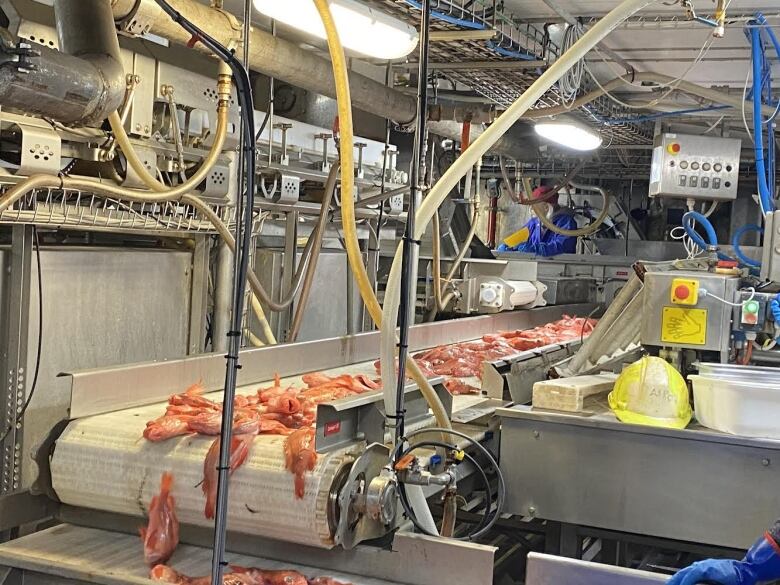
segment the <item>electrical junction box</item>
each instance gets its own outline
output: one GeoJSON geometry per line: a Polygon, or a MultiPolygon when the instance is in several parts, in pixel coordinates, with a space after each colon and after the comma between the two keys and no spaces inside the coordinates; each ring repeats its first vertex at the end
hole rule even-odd
{"type": "Polygon", "coordinates": [[[683,199],[728,201],[736,199],[741,155],[741,140],[737,139],[677,134],[663,134],[656,137],[652,158],[649,193],[650,197],[665,197],[683,199]]]}
{"type": "Polygon", "coordinates": [[[645,275],[644,298],[640,342],[645,346],[696,349],[694,350],[728,352],[732,328],[733,307],[723,301],[734,303],[738,297],[739,278],[706,272],[682,271],[666,272],[649,272],[645,275]],[[678,304],[673,301],[676,288],[695,281],[698,287],[695,304],[678,304]]]}

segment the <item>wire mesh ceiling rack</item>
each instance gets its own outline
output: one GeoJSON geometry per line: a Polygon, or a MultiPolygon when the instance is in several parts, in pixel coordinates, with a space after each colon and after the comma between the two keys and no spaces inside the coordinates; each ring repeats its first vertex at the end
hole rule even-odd
{"type": "MultiPolygon", "coordinates": [[[[447,63],[446,71],[438,72],[453,82],[467,86],[500,108],[507,108],[534,82],[545,68],[559,57],[559,47],[551,40],[542,24],[518,21],[501,12],[502,3],[495,0],[432,0],[432,31],[463,32],[462,38],[454,35],[451,40],[437,40],[430,45],[430,59],[432,63],[447,63]],[[487,31],[495,34],[475,35],[472,31],[487,31]]],[[[621,122],[630,113],[603,95],[589,104],[587,108],[576,110],[571,113],[601,131],[607,143],[614,145],[652,144],[652,125],[644,123],[621,122]]],[[[369,4],[415,25],[419,23],[421,4],[418,0],[366,0],[369,4]]],[[[534,107],[547,107],[561,105],[563,101],[556,88],[552,88],[534,107]]],[[[582,95],[594,89],[593,81],[584,76],[580,90],[582,95]]]]}

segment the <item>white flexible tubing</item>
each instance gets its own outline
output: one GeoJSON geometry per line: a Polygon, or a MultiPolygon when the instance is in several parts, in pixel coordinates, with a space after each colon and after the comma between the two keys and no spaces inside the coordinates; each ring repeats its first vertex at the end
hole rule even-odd
{"type": "Polygon", "coordinates": [[[268,344],[273,345],[279,344],[271,328],[264,310],[260,301],[254,293],[251,293],[251,306],[259,322],[263,332],[263,334],[268,344]]]}
{"type": "Polygon", "coordinates": [[[406,490],[410,505],[419,524],[431,534],[439,535],[439,531],[434,520],[421,486],[406,484],[406,490]]]}
{"type": "MultiPolygon", "coordinates": [[[[658,0],[625,0],[591,28],[564,54],[548,69],[481,135],[471,145],[453,164],[432,188],[417,212],[414,239],[420,239],[435,212],[459,181],[497,141],[502,136],[569,70],[613,30],[629,17],[658,0]]],[[[385,392],[385,405],[392,404],[394,409],[396,388],[394,367],[395,360],[395,333],[400,301],[401,260],[402,246],[398,245],[386,287],[383,310],[380,359],[382,364],[382,381],[385,392]]]]}

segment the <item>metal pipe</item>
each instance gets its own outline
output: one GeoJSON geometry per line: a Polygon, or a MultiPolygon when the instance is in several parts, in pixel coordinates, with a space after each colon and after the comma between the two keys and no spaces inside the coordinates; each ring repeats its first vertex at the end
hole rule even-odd
{"type": "MultiPolygon", "coordinates": [[[[743,107],[750,108],[752,103],[743,101],[741,96],[733,96],[721,90],[707,88],[697,84],[655,72],[638,72],[630,79],[619,77],[601,85],[601,87],[580,97],[568,107],[564,106],[556,106],[533,109],[529,110],[523,115],[523,119],[536,119],[564,114],[588,104],[609,92],[625,85],[631,85],[635,83],[650,82],[668,86],[673,85],[679,91],[703,98],[715,103],[730,106],[739,110],[743,107]]],[[[764,116],[771,117],[775,112],[775,107],[766,105],[762,109],[764,116]]]]}
{"type": "MultiPolygon", "coordinates": [[[[314,52],[303,49],[296,44],[274,36],[258,27],[253,27],[250,35],[251,47],[249,53],[250,67],[254,70],[301,88],[331,97],[336,98],[336,87],[329,61],[318,56],[314,52]]],[[[367,77],[350,71],[350,84],[353,107],[394,121],[400,124],[410,124],[415,120],[417,108],[415,98],[401,93],[367,77]]],[[[169,4],[190,21],[220,42],[228,46],[234,46],[240,42],[241,21],[224,11],[201,4],[195,0],[169,0],[169,4]]],[[[169,19],[158,18],[153,21],[150,32],[178,44],[187,45],[192,40],[190,35],[169,19]]],[[[114,16],[118,21],[128,16],[135,8],[137,0],[112,0],[114,16]]],[[[209,50],[200,43],[196,43],[193,48],[210,54],[209,50]]],[[[141,4],[147,4],[151,0],[140,0],[141,4]]]]}
{"type": "Polygon", "coordinates": [[[109,4],[104,0],[55,0],[54,7],[60,51],[27,42],[33,52],[21,62],[11,62],[0,68],[0,104],[5,107],[69,124],[77,123],[87,125],[100,123],[111,113],[121,106],[125,94],[126,84],[113,17],[109,4]]]}
{"type": "Polygon", "coordinates": [[[212,349],[216,352],[225,352],[227,348],[227,335],[229,331],[230,319],[230,299],[233,276],[232,252],[230,248],[224,241],[220,240],[218,246],[216,272],[214,291],[214,305],[212,327],[212,349]]]}
{"type": "MultiPolygon", "coordinates": [[[[298,301],[289,331],[287,340],[291,343],[296,341],[300,331],[305,311],[312,288],[319,258],[322,248],[322,244],[325,234],[329,217],[329,209],[335,193],[341,165],[337,162],[331,168],[324,189],[324,194],[322,202],[322,210],[315,228],[309,237],[314,239],[314,243],[298,301]]],[[[348,310],[348,323],[351,323],[352,315],[348,310]]],[[[348,275],[350,280],[352,275],[348,275]]]]}
{"type": "MultiPolygon", "coordinates": [[[[520,161],[534,161],[538,159],[539,153],[539,141],[536,136],[527,132],[529,127],[525,124],[518,124],[500,138],[490,150],[491,153],[510,157],[520,161]]],[[[428,121],[428,127],[429,133],[454,140],[460,141],[462,128],[460,123],[453,121],[428,121]]],[[[471,143],[480,137],[486,131],[482,125],[471,124],[471,143]]]]}

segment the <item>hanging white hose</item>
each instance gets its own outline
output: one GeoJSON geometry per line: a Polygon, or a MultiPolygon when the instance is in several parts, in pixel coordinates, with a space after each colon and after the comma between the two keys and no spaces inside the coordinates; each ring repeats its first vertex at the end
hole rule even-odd
{"type": "MultiPolygon", "coordinates": [[[[450,192],[468,171],[539,99],[557,83],[560,78],[622,22],[646,6],[654,3],[658,0],[625,0],[583,35],[577,43],[540,76],[538,80],[527,90],[459,157],[440,179],[423,202],[416,216],[415,240],[421,238],[436,211],[450,192]]],[[[400,300],[401,250],[400,245],[395,255],[385,294],[381,338],[381,360],[383,364],[394,364],[396,352],[395,335],[400,300]]],[[[382,371],[382,382],[385,389],[391,389],[394,393],[396,386],[395,369],[384,367],[382,371]]],[[[395,404],[394,394],[391,403],[395,404]]]]}

